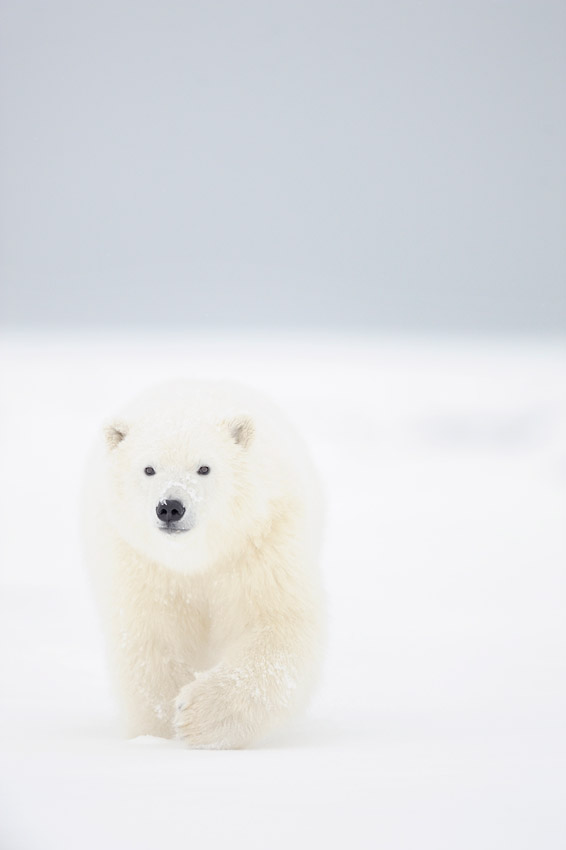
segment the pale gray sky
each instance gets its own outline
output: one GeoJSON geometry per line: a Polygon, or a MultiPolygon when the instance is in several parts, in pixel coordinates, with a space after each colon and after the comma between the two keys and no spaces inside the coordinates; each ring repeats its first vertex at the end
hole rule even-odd
{"type": "Polygon", "coordinates": [[[562,330],[566,328],[566,4],[560,0],[373,1],[251,0],[237,2],[146,0],[49,1],[2,0],[0,25],[1,149],[0,161],[1,319],[4,326],[285,327],[446,330],[562,330]]]}

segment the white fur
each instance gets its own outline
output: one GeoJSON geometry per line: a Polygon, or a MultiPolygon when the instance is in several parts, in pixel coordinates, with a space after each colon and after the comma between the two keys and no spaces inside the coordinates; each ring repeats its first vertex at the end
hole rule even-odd
{"type": "Polygon", "coordinates": [[[235,384],[183,382],[160,386],[138,398],[109,423],[91,460],[85,486],[85,534],[87,555],[105,625],[111,668],[130,735],[176,735],[190,747],[227,748],[247,746],[285,719],[306,701],[318,666],[322,612],[317,566],[320,534],[320,497],[315,474],[304,448],[279,411],[259,395],[235,384]],[[190,530],[175,535],[162,532],[155,510],[159,500],[179,497],[187,509],[181,523],[190,530]],[[211,467],[209,476],[196,474],[202,464],[211,467]],[[149,465],[157,471],[152,477],[143,473],[149,465]]]}

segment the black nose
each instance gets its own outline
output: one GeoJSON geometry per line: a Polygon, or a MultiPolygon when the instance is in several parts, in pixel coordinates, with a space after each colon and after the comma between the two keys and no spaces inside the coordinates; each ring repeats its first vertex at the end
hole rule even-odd
{"type": "Polygon", "coordinates": [[[166,500],[159,503],[156,508],[156,514],[161,521],[168,523],[174,522],[181,519],[185,512],[185,507],[179,500],[166,500]]]}

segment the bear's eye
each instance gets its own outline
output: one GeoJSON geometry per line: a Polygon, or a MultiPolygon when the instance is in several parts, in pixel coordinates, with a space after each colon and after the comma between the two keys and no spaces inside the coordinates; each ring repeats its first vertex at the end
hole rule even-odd
{"type": "Polygon", "coordinates": [[[155,470],[153,467],[149,466],[144,469],[145,474],[149,476],[154,475],[155,475],[155,470]]]}
{"type": "Polygon", "coordinates": [[[209,474],[210,470],[211,469],[207,466],[201,466],[197,471],[199,475],[205,475],[209,474]]]}

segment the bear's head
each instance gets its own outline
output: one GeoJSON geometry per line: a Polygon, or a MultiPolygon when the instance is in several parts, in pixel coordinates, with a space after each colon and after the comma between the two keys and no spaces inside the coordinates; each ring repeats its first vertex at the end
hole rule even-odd
{"type": "Polygon", "coordinates": [[[256,539],[267,521],[269,497],[265,474],[267,467],[258,453],[256,426],[252,415],[210,395],[181,390],[150,394],[105,425],[102,509],[117,535],[140,554],[163,566],[182,572],[201,571],[219,559],[235,558],[250,539],[256,539]]]}

